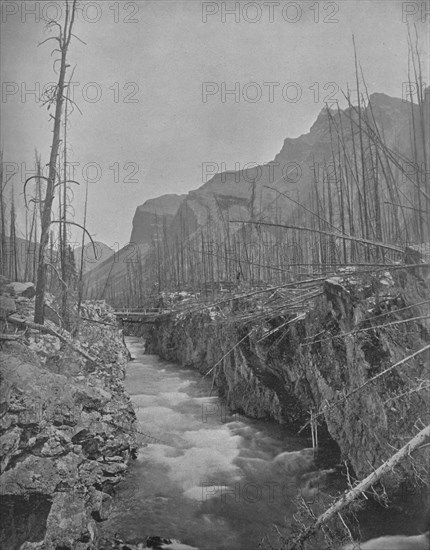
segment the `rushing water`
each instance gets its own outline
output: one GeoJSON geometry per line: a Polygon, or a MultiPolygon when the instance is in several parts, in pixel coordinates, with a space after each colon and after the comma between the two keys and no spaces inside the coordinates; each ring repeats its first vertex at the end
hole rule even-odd
{"type": "Polygon", "coordinates": [[[152,355],[144,355],[144,344],[139,338],[127,338],[127,344],[135,360],[129,364],[125,387],[131,396],[138,418],[141,442],[137,459],[132,464],[125,480],[119,485],[112,515],[103,526],[103,535],[109,539],[117,532],[123,540],[145,540],[146,536],[156,535],[178,540],[199,550],[255,550],[264,535],[276,540],[273,525],[289,529],[295,509],[293,499],[299,494],[309,503],[313,502],[319,491],[325,492],[329,483],[340,479],[331,471],[317,466],[307,440],[290,434],[281,427],[269,422],[258,421],[230,414],[218,397],[210,396],[211,382],[195,371],[164,362],[152,355]]]}
{"type": "Polygon", "coordinates": [[[150,534],[176,539],[202,550],[229,549],[255,549],[263,536],[273,531],[272,524],[284,528],[291,524],[294,510],[293,499],[300,493],[308,502],[312,502],[319,487],[323,488],[329,474],[329,470],[317,470],[311,449],[307,448],[307,440],[287,434],[283,428],[268,422],[257,421],[230,414],[219,398],[210,395],[211,381],[195,371],[160,361],[155,355],[144,355],[144,343],[136,338],[128,338],[127,344],[135,360],[129,364],[125,387],[131,395],[139,423],[141,447],[127,477],[119,487],[112,516],[104,526],[104,536],[110,536],[117,532],[126,540],[143,539],[150,534]]]}

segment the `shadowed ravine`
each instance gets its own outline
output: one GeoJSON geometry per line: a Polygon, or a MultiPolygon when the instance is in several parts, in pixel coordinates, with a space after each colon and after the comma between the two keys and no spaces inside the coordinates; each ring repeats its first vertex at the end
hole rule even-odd
{"type": "MultiPolygon", "coordinates": [[[[286,527],[288,532],[293,522],[294,497],[301,494],[308,503],[315,503],[319,492],[331,492],[342,487],[341,477],[328,467],[336,461],[331,451],[321,449],[316,464],[307,439],[296,436],[275,423],[258,421],[229,413],[219,398],[210,395],[211,381],[192,370],[162,361],[157,356],[144,354],[144,343],[140,338],[129,337],[126,344],[135,360],[129,363],[125,386],[131,396],[139,424],[141,442],[137,459],[130,467],[127,477],[118,487],[114,506],[110,518],[101,525],[103,539],[113,540],[115,532],[125,541],[142,541],[153,535],[175,539],[200,550],[227,550],[256,549],[264,534],[277,541],[271,525],[286,527]]],[[[373,513],[364,518],[369,535],[378,532],[371,527],[376,521],[380,530],[382,521],[389,532],[396,518],[373,513]]]]}

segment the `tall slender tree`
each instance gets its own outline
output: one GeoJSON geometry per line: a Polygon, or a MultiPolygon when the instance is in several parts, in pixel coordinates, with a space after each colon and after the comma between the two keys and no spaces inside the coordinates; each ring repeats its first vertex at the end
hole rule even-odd
{"type": "Polygon", "coordinates": [[[44,301],[46,285],[46,268],[45,255],[49,240],[50,229],[52,218],[52,205],[55,197],[56,181],[58,177],[57,168],[57,162],[60,144],[60,131],[65,99],[66,73],[68,67],[67,60],[68,49],[73,35],[72,31],[75,19],[77,0],[73,0],[72,4],[67,0],[65,18],[63,25],[54,20],[47,23],[50,28],[58,27],[58,35],[44,39],[39,45],[52,40],[57,42],[59,47],[54,50],[60,52],[59,64],[60,62],[58,82],[53,91],[52,96],[47,99],[48,107],[55,105],[55,111],[48,177],[44,178],[47,183],[42,212],[40,246],[39,245],[34,321],[40,324],[44,323],[44,301]]]}

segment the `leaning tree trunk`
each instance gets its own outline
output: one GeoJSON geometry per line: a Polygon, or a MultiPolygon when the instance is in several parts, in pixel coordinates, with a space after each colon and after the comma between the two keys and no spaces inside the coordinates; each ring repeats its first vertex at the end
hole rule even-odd
{"type": "Polygon", "coordinates": [[[308,527],[294,540],[287,546],[288,550],[302,549],[304,541],[306,540],[322,526],[337,515],[342,510],[361,495],[395,467],[405,458],[409,457],[411,452],[418,448],[424,441],[430,437],[430,425],[428,425],[417,434],[405,445],[380,466],[350,490],[346,492],[308,527]]]}

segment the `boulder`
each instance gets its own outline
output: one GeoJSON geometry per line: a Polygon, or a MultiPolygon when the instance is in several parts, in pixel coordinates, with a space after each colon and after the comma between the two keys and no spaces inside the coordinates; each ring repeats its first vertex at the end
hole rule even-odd
{"type": "Polygon", "coordinates": [[[0,318],[1,320],[5,320],[8,316],[16,312],[16,306],[15,301],[11,298],[7,296],[0,296],[0,318]]]}
{"type": "Polygon", "coordinates": [[[91,510],[91,516],[96,522],[100,522],[108,519],[113,503],[113,497],[92,487],[89,487],[89,501],[88,503],[91,510]]]}
{"type": "Polygon", "coordinates": [[[71,548],[76,549],[92,547],[92,543],[95,537],[95,523],[93,519],[88,518],[85,502],[85,496],[77,491],[56,493],[53,500],[52,507],[47,522],[47,532],[45,540],[45,544],[47,548],[71,548]]]}
{"type": "Polygon", "coordinates": [[[81,385],[83,386],[77,386],[74,392],[74,399],[76,403],[87,409],[96,409],[94,410],[102,409],[112,398],[112,394],[109,392],[101,388],[97,388],[81,385]]]}
{"type": "Polygon", "coordinates": [[[34,283],[30,282],[23,283],[19,282],[13,282],[6,286],[6,290],[16,297],[20,297],[33,298],[35,295],[35,288],[34,283]]]}
{"type": "Polygon", "coordinates": [[[126,471],[127,467],[124,463],[120,462],[109,462],[107,463],[103,463],[102,466],[102,470],[105,475],[112,476],[117,475],[126,471]]]}

